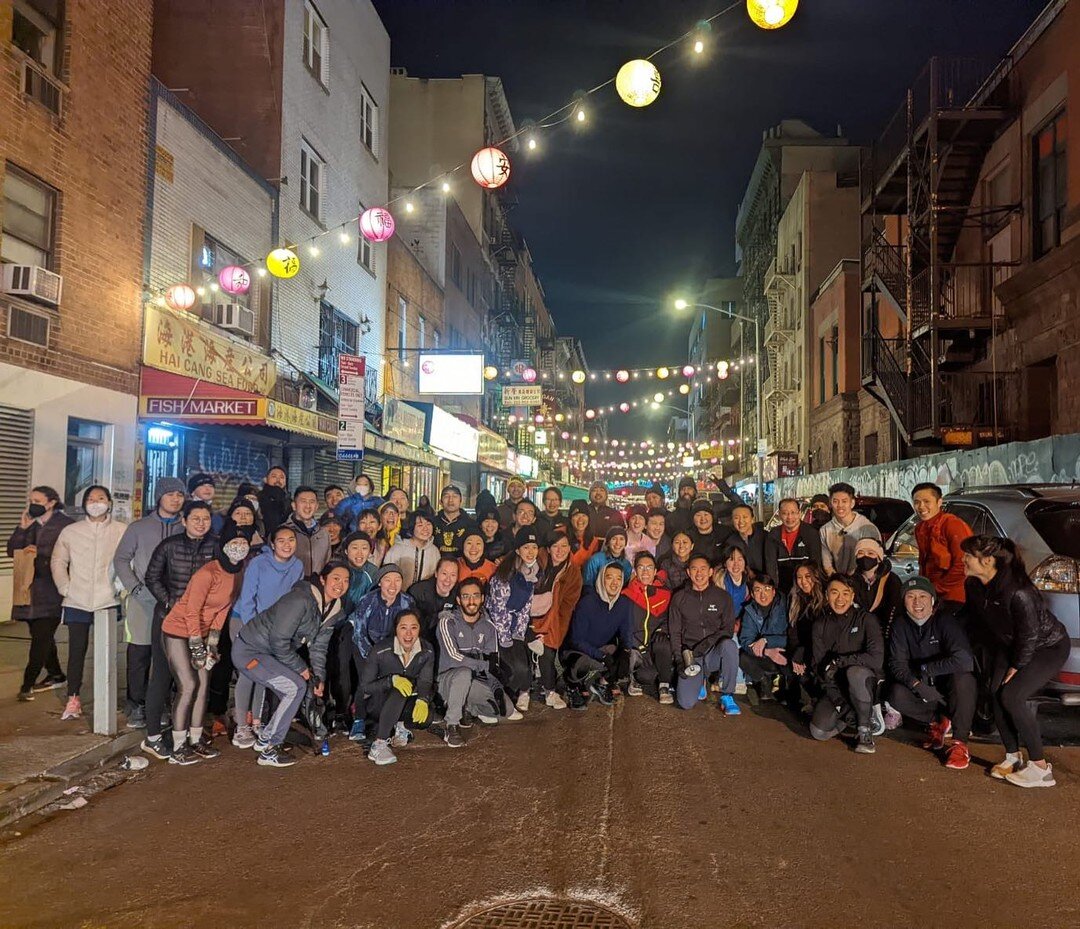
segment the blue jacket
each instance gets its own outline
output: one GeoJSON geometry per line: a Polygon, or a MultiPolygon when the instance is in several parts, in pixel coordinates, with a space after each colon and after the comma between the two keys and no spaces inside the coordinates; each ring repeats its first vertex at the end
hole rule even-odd
{"type": "Polygon", "coordinates": [[[738,636],[738,641],[742,650],[747,652],[752,643],[762,638],[766,639],[766,648],[785,648],[787,644],[788,628],[788,618],[785,600],[777,595],[765,614],[755,600],[748,598],[745,602],[742,613],[742,624],[738,636]]]}
{"type": "Polygon", "coordinates": [[[571,649],[579,651],[597,660],[603,659],[601,648],[617,639],[624,648],[630,648],[634,646],[633,631],[634,605],[629,599],[618,594],[609,602],[601,588],[602,580],[597,580],[592,590],[588,591],[574,610],[568,637],[571,649]]]}
{"type": "Polygon", "coordinates": [[[383,504],[384,499],[373,494],[366,497],[353,493],[340,502],[334,509],[334,515],[344,523],[346,528],[346,533],[355,531],[360,513],[366,509],[377,509],[383,504]]]}
{"type": "Polygon", "coordinates": [[[394,621],[398,614],[415,606],[412,597],[405,593],[400,593],[393,603],[388,606],[383,600],[381,590],[376,587],[368,592],[360,601],[350,619],[352,626],[352,638],[362,657],[366,658],[375,643],[394,635],[394,621]]]}
{"type": "Polygon", "coordinates": [[[375,586],[376,566],[369,561],[361,569],[349,564],[348,568],[350,577],[349,587],[343,599],[343,608],[346,617],[350,617],[357,609],[363,597],[375,586]]]}
{"type": "Polygon", "coordinates": [[[583,582],[586,590],[591,589],[594,585],[602,569],[609,563],[619,564],[623,568],[624,576],[624,586],[630,581],[633,571],[630,561],[624,556],[616,559],[602,549],[592,556],[586,563],[583,573],[583,582]]]}
{"type": "Polygon", "coordinates": [[[270,608],[303,577],[303,565],[295,555],[284,562],[278,562],[269,546],[252,559],[245,569],[240,595],[233,611],[244,624],[248,623],[254,616],[270,608]]]}

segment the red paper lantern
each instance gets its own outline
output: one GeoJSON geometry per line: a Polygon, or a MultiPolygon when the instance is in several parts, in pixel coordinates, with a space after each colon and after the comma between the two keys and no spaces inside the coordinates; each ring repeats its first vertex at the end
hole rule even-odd
{"type": "Polygon", "coordinates": [[[392,237],[395,231],[395,222],[390,212],[383,207],[375,207],[365,210],[361,215],[359,221],[359,229],[364,238],[372,242],[383,242],[392,237]]]}
{"type": "Polygon", "coordinates": [[[170,287],[166,292],[165,299],[168,306],[175,310],[188,310],[194,305],[196,297],[195,293],[192,287],[186,284],[177,284],[170,287]]]}
{"type": "Polygon", "coordinates": [[[248,292],[250,285],[250,274],[243,268],[231,264],[220,271],[218,277],[219,284],[224,291],[233,295],[240,295],[248,292]]]}
{"type": "Polygon", "coordinates": [[[510,175],[510,161],[507,155],[499,149],[494,147],[490,147],[479,150],[474,156],[471,163],[471,173],[477,184],[486,189],[494,189],[500,187],[506,183],[510,175]]]}

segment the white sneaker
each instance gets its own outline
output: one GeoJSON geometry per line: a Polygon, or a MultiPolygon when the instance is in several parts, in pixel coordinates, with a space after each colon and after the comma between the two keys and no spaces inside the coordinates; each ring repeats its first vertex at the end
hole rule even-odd
{"type": "Polygon", "coordinates": [[[370,747],[367,757],[377,765],[381,766],[395,763],[397,759],[386,740],[375,740],[370,747]]]}
{"type": "Polygon", "coordinates": [[[555,691],[548,691],[545,697],[545,706],[558,710],[567,709],[567,702],[555,691]]]}
{"type": "Polygon", "coordinates": [[[662,705],[672,705],[674,702],[674,697],[672,693],[670,685],[666,684],[661,684],[659,687],[659,703],[662,705]]]}
{"type": "Polygon", "coordinates": [[[505,718],[510,721],[518,721],[524,718],[523,714],[515,708],[512,712],[508,714],[505,718]]]}
{"type": "Polygon", "coordinates": [[[390,745],[394,748],[400,749],[406,747],[412,737],[410,730],[406,727],[404,723],[399,721],[395,726],[393,734],[390,740],[390,745]]]}
{"type": "Polygon", "coordinates": [[[478,721],[485,725],[492,726],[497,725],[499,721],[497,717],[488,715],[477,714],[475,717],[478,721]]]}
{"type": "Polygon", "coordinates": [[[516,709],[523,713],[528,711],[530,704],[530,696],[528,691],[523,691],[516,700],[516,709]]]}
{"type": "Polygon", "coordinates": [[[1045,769],[1029,761],[1029,762],[1005,776],[1005,780],[1017,786],[1026,788],[1045,787],[1052,787],[1056,785],[1051,764],[1047,764],[1045,769]]]}
{"type": "Polygon", "coordinates": [[[740,681],[742,682],[737,682],[735,689],[735,694],[740,695],[745,695],[747,692],[747,686],[745,681],[740,681]]]}
{"type": "Polygon", "coordinates": [[[886,730],[886,725],[881,704],[873,704],[872,711],[871,732],[874,737],[880,737],[886,730]]]}
{"type": "Polygon", "coordinates": [[[628,684],[626,692],[628,696],[643,696],[643,691],[640,685],[635,680],[631,679],[628,684]]]}

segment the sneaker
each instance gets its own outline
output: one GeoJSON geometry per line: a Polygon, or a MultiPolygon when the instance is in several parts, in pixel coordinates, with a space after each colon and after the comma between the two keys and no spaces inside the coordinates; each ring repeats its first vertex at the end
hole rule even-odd
{"type": "Polygon", "coordinates": [[[63,673],[58,675],[48,675],[41,681],[33,685],[31,689],[34,693],[44,692],[60,688],[67,682],[67,678],[63,673]]]}
{"type": "Polygon", "coordinates": [[[364,719],[356,719],[352,724],[348,737],[350,741],[359,742],[364,741],[366,727],[364,719]]]}
{"type": "Polygon", "coordinates": [[[170,761],[172,753],[166,747],[165,740],[161,737],[154,739],[147,738],[142,741],[140,746],[141,750],[152,758],[163,761],[170,761]]]}
{"type": "Polygon", "coordinates": [[[603,706],[610,706],[614,704],[614,699],[611,688],[602,679],[589,684],[589,691],[603,706]]]}
{"type": "Polygon", "coordinates": [[[881,704],[874,704],[872,708],[871,733],[874,737],[882,735],[886,730],[886,726],[882,709],[881,704]]]}
{"type": "Polygon", "coordinates": [[[628,683],[626,691],[627,695],[632,697],[643,696],[643,691],[641,687],[636,681],[632,679],[628,683]]]}
{"type": "Polygon", "coordinates": [[[389,741],[376,739],[372,744],[367,757],[377,765],[382,766],[395,763],[397,759],[390,747],[389,741]]]}
{"type": "Polygon", "coordinates": [[[884,702],[884,719],[886,730],[892,731],[898,728],[902,725],[903,719],[902,715],[887,702],[884,702]]]}
{"type": "Polygon", "coordinates": [[[579,711],[583,711],[588,708],[589,698],[576,688],[568,691],[569,705],[572,710],[579,711]]]}
{"type": "Polygon", "coordinates": [[[733,695],[729,694],[722,694],[719,700],[719,704],[722,711],[725,716],[736,716],[741,715],[741,711],[736,702],[733,695]]]}
{"type": "Polygon", "coordinates": [[[970,760],[970,754],[968,749],[964,743],[959,741],[954,741],[948,750],[946,757],[945,766],[950,769],[957,770],[964,770],[969,766],[970,760]]]}
{"type": "Polygon", "coordinates": [[[934,751],[940,751],[944,749],[946,740],[952,733],[952,725],[950,720],[946,717],[942,717],[941,719],[930,724],[927,731],[927,736],[923,743],[923,748],[934,751]]]}
{"type": "Polygon", "coordinates": [[[484,725],[491,726],[497,725],[499,721],[497,716],[491,715],[477,714],[476,719],[484,725]]]}
{"type": "Polygon", "coordinates": [[[548,691],[545,697],[545,705],[550,708],[558,710],[562,710],[567,708],[567,702],[555,691],[548,691]]]}
{"type": "Polygon", "coordinates": [[[763,703],[775,701],[773,693],[774,689],[774,679],[770,676],[765,676],[759,683],[756,689],[758,690],[760,698],[763,703]]]}
{"type": "Polygon", "coordinates": [[[218,749],[213,748],[209,740],[204,734],[197,743],[191,744],[191,749],[196,756],[208,760],[219,757],[221,753],[218,749]]]}
{"type": "Polygon", "coordinates": [[[746,694],[747,702],[753,707],[758,707],[763,700],[758,684],[752,682],[747,685],[746,694]]]}
{"type": "Polygon", "coordinates": [[[747,693],[747,683],[744,681],[738,681],[735,688],[735,695],[743,695],[747,693]]]}
{"type": "Polygon", "coordinates": [[[473,727],[474,723],[474,718],[467,712],[463,712],[458,726],[459,729],[469,729],[473,727]]]}
{"type": "Polygon", "coordinates": [[[200,763],[201,759],[196,753],[191,745],[184,743],[175,749],[169,757],[169,763],[184,766],[200,763]]]}
{"type": "Polygon", "coordinates": [[[20,689],[17,696],[18,701],[23,702],[32,702],[35,698],[33,691],[30,689],[20,689]]]}
{"type": "Polygon", "coordinates": [[[73,696],[68,699],[60,720],[65,720],[81,718],[82,714],[81,700],[79,696],[73,696]]]}
{"type": "Polygon", "coordinates": [[[222,736],[226,736],[228,733],[227,725],[222,719],[215,719],[212,724],[210,735],[210,739],[222,736]]]}
{"type": "Polygon", "coordinates": [[[706,700],[709,692],[709,690],[704,682],[703,682],[700,688],[698,696],[698,701],[702,701],[706,700]]]}
{"type": "Polygon", "coordinates": [[[455,725],[447,725],[444,737],[444,741],[449,747],[454,748],[464,747],[466,743],[459,732],[459,727],[455,725]]]}
{"type": "Polygon", "coordinates": [[[404,723],[399,721],[396,725],[389,744],[394,748],[400,749],[406,747],[413,736],[411,732],[404,723]]]}
{"type": "MultiPolygon", "coordinates": [[[[252,748],[257,754],[261,754],[268,750],[271,746],[269,742],[263,740],[261,735],[257,735],[252,748]]],[[[283,750],[281,746],[276,746],[278,752],[283,750]]]]}
{"type": "Polygon", "coordinates": [[[530,696],[528,691],[523,691],[518,697],[515,704],[517,710],[523,713],[528,711],[530,703],[530,696]]]}
{"type": "Polygon", "coordinates": [[[268,745],[258,753],[257,764],[261,766],[282,767],[287,767],[295,764],[296,760],[285,755],[280,752],[278,747],[268,745]]]}
{"type": "Polygon", "coordinates": [[[234,747],[245,750],[253,748],[256,741],[252,730],[249,725],[237,726],[232,738],[231,743],[234,747]]]}
{"type": "Polygon", "coordinates": [[[1022,765],[1022,760],[1018,753],[1013,759],[1007,755],[1005,759],[993,767],[990,772],[990,776],[995,779],[1004,780],[1022,765]]]}
{"type": "Polygon", "coordinates": [[[507,714],[505,718],[510,721],[518,721],[524,718],[523,714],[514,707],[511,712],[507,714]]]}
{"type": "Polygon", "coordinates": [[[868,727],[859,727],[856,744],[854,749],[856,753],[867,754],[872,754],[876,752],[876,746],[872,729],[868,727]]]}
{"type": "Polygon", "coordinates": [[[674,701],[674,697],[669,684],[661,684],[659,687],[659,703],[662,705],[673,705],[674,701]]]}
{"type": "Polygon", "coordinates": [[[146,729],[146,722],[145,711],[143,707],[136,707],[127,714],[126,727],[131,730],[142,729],[146,729]]]}
{"type": "Polygon", "coordinates": [[[1029,761],[1021,767],[1006,775],[1005,780],[1017,786],[1026,788],[1047,787],[1052,787],[1056,785],[1053,773],[1052,766],[1048,763],[1045,768],[1029,761]]]}

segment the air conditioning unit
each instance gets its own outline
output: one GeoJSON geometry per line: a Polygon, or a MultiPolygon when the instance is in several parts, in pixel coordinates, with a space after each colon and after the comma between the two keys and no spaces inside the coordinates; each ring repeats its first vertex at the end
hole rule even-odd
{"type": "Polygon", "coordinates": [[[247,336],[252,336],[254,329],[254,314],[249,308],[237,303],[228,303],[224,304],[217,304],[214,309],[214,323],[221,328],[241,333],[247,336]]]}
{"type": "Polygon", "coordinates": [[[55,306],[60,304],[62,285],[62,277],[41,267],[6,263],[3,267],[3,291],[10,295],[25,297],[55,306]]]}

